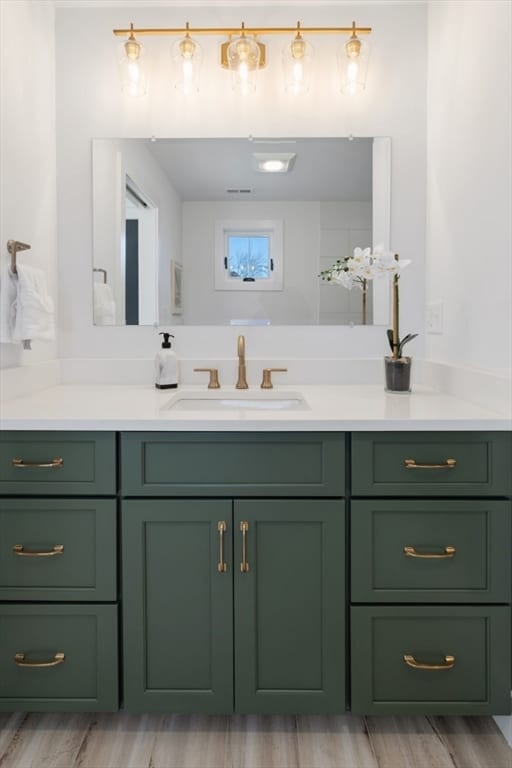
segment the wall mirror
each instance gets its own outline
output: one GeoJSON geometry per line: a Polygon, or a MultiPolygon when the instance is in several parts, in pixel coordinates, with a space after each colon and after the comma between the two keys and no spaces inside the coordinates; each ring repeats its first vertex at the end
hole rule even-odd
{"type": "Polygon", "coordinates": [[[252,325],[385,324],[389,321],[389,285],[383,279],[370,284],[364,319],[361,291],[323,282],[318,274],[340,258],[351,255],[355,246],[389,245],[390,207],[390,138],[250,138],[206,139],[95,139],[92,143],[93,198],[93,317],[96,325],[170,324],[209,325],[252,325]]]}

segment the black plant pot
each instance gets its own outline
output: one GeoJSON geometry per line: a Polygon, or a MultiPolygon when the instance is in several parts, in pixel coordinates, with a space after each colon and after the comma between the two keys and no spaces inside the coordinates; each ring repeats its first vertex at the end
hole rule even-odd
{"type": "Polygon", "coordinates": [[[412,361],[411,357],[406,357],[394,358],[387,355],[384,359],[385,363],[386,391],[396,393],[407,393],[411,392],[410,385],[411,369],[412,361]]]}

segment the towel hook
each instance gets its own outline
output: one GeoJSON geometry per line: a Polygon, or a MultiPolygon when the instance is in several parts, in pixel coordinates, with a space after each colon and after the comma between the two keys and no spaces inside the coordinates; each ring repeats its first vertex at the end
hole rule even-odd
{"type": "Polygon", "coordinates": [[[11,270],[13,273],[17,273],[16,260],[16,256],[17,252],[29,249],[32,247],[28,244],[14,240],[7,240],[7,249],[11,257],[11,270]]]}

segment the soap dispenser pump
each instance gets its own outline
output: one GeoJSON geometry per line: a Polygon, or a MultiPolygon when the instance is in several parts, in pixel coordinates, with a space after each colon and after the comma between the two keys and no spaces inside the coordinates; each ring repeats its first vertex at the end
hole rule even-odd
{"type": "Polygon", "coordinates": [[[157,354],[155,358],[155,387],[160,389],[177,388],[178,384],[178,365],[176,353],[171,348],[171,344],[169,337],[174,338],[173,334],[162,332],[158,335],[163,335],[164,339],[161,350],[157,354]]]}

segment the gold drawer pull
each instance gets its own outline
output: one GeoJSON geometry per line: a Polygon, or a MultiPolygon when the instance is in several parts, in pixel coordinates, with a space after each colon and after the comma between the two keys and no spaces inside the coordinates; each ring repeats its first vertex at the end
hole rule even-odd
{"type": "Polygon", "coordinates": [[[240,524],[240,529],[242,533],[242,561],[240,564],[240,569],[242,573],[247,573],[250,569],[249,564],[247,561],[247,534],[249,526],[248,522],[242,521],[240,524]]]}
{"type": "Polygon", "coordinates": [[[53,660],[49,661],[41,661],[39,662],[35,661],[31,662],[29,661],[25,661],[25,653],[16,653],[14,658],[16,665],[22,667],[39,668],[43,668],[54,667],[61,664],[65,661],[65,654],[62,652],[57,652],[54,656],[53,660]]]}
{"type": "Polygon", "coordinates": [[[415,547],[411,546],[404,546],[403,552],[407,557],[425,559],[442,559],[451,558],[455,556],[456,552],[456,548],[452,546],[445,546],[442,553],[427,552],[423,553],[417,551],[415,547]]]}
{"type": "Polygon", "coordinates": [[[404,662],[410,667],[415,669],[430,670],[445,670],[453,668],[455,665],[455,656],[451,655],[444,655],[444,663],[440,664],[431,664],[417,661],[414,656],[405,654],[403,657],[404,662]]]}
{"type": "Polygon", "coordinates": [[[414,458],[409,458],[404,460],[405,467],[408,469],[453,469],[456,465],[456,459],[450,458],[446,459],[445,463],[439,464],[418,464],[414,458]]]}
{"type": "Polygon", "coordinates": [[[18,556],[23,557],[50,557],[58,555],[63,554],[64,550],[64,545],[56,545],[50,550],[42,550],[24,551],[24,545],[17,544],[12,547],[13,553],[18,556]]]}
{"type": "Polygon", "coordinates": [[[18,468],[58,468],[63,466],[64,462],[63,458],[57,457],[48,462],[26,462],[21,458],[16,458],[12,459],[12,463],[13,467],[18,468]]]}
{"type": "Polygon", "coordinates": [[[225,521],[219,521],[217,525],[218,530],[219,534],[219,561],[217,566],[218,572],[222,573],[227,571],[227,564],[224,559],[224,534],[227,530],[227,526],[225,521]]]}

